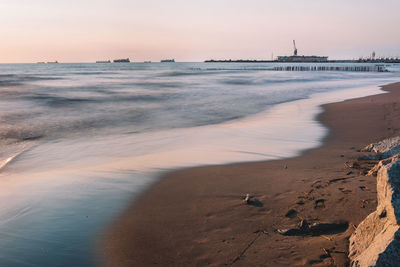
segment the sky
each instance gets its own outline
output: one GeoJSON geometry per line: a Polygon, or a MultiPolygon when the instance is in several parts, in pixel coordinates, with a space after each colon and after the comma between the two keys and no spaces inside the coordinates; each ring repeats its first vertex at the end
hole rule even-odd
{"type": "Polygon", "coordinates": [[[292,40],[295,39],[300,55],[325,55],[332,59],[368,57],[374,50],[378,56],[400,56],[400,0],[197,0],[19,0],[0,0],[0,63],[51,61],[56,60],[60,62],[89,62],[119,58],[129,58],[134,61],[159,61],[160,59],[173,58],[178,61],[202,61],[208,59],[270,59],[279,55],[291,55],[293,50],[292,40]]]}

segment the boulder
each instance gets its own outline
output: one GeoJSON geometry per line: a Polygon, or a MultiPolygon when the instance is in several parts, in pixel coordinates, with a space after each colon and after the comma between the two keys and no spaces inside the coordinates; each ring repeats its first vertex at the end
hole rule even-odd
{"type": "Polygon", "coordinates": [[[392,157],[395,155],[400,153],[400,136],[396,137],[390,138],[380,141],[381,142],[371,144],[361,149],[361,151],[366,152],[373,152],[377,154],[374,158],[382,159],[392,157]]]}
{"type": "Polygon", "coordinates": [[[386,165],[382,165],[377,174],[377,183],[378,205],[376,210],[372,213],[363,221],[359,225],[351,236],[350,239],[349,254],[351,266],[400,266],[400,161],[397,160],[386,165]]]}

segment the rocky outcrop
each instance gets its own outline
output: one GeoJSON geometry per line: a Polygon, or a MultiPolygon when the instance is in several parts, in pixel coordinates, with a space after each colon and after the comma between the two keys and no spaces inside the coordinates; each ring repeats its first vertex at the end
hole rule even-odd
{"type": "Polygon", "coordinates": [[[395,137],[386,139],[380,142],[371,144],[362,149],[361,151],[368,152],[372,152],[376,153],[375,155],[371,156],[371,158],[380,159],[384,159],[392,157],[399,154],[400,152],[400,135],[399,137],[395,137]]]}
{"type": "Polygon", "coordinates": [[[349,256],[351,262],[351,266],[400,266],[400,162],[397,157],[400,151],[400,137],[385,140],[379,143],[370,145],[369,150],[377,153],[380,158],[387,158],[380,161],[378,165],[377,180],[378,205],[376,211],[372,213],[363,221],[359,225],[350,238],[349,256]]]}
{"type": "Polygon", "coordinates": [[[377,173],[381,168],[382,167],[391,163],[396,162],[399,158],[399,154],[397,154],[393,156],[385,159],[380,160],[373,168],[368,171],[367,175],[376,175],[377,173]]]}

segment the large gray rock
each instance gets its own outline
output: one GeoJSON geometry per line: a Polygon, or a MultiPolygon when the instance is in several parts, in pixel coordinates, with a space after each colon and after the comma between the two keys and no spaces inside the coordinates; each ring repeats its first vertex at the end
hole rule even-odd
{"type": "Polygon", "coordinates": [[[376,153],[375,157],[381,159],[392,157],[400,153],[400,136],[396,137],[390,138],[380,141],[381,142],[371,144],[362,149],[361,151],[370,152],[374,152],[376,153]]]}
{"type": "MultiPolygon", "coordinates": [[[[351,266],[400,266],[400,174],[400,161],[398,161],[382,166],[379,170],[377,176],[377,183],[378,205],[376,211],[372,213],[363,221],[359,225],[350,238],[349,256],[351,262],[351,266]]],[[[391,150],[389,148],[386,152],[391,150]]]]}

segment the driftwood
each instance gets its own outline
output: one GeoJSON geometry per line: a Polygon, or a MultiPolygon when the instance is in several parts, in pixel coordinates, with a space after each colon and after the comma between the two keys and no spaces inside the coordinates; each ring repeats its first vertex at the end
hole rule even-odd
{"type": "Polygon", "coordinates": [[[251,203],[251,199],[252,197],[248,194],[247,193],[244,199],[243,198],[243,203],[246,204],[250,204],[251,203]]]}
{"type": "Polygon", "coordinates": [[[297,228],[283,229],[277,229],[277,232],[283,235],[288,236],[304,236],[308,235],[315,236],[320,236],[330,234],[335,234],[340,233],[346,231],[348,227],[348,223],[346,222],[332,223],[315,223],[311,225],[305,220],[303,218],[299,224],[297,228]]]}
{"type": "Polygon", "coordinates": [[[249,194],[247,194],[243,197],[242,195],[242,200],[244,204],[253,206],[258,207],[262,207],[263,205],[262,201],[261,203],[260,201],[249,194]]]}

